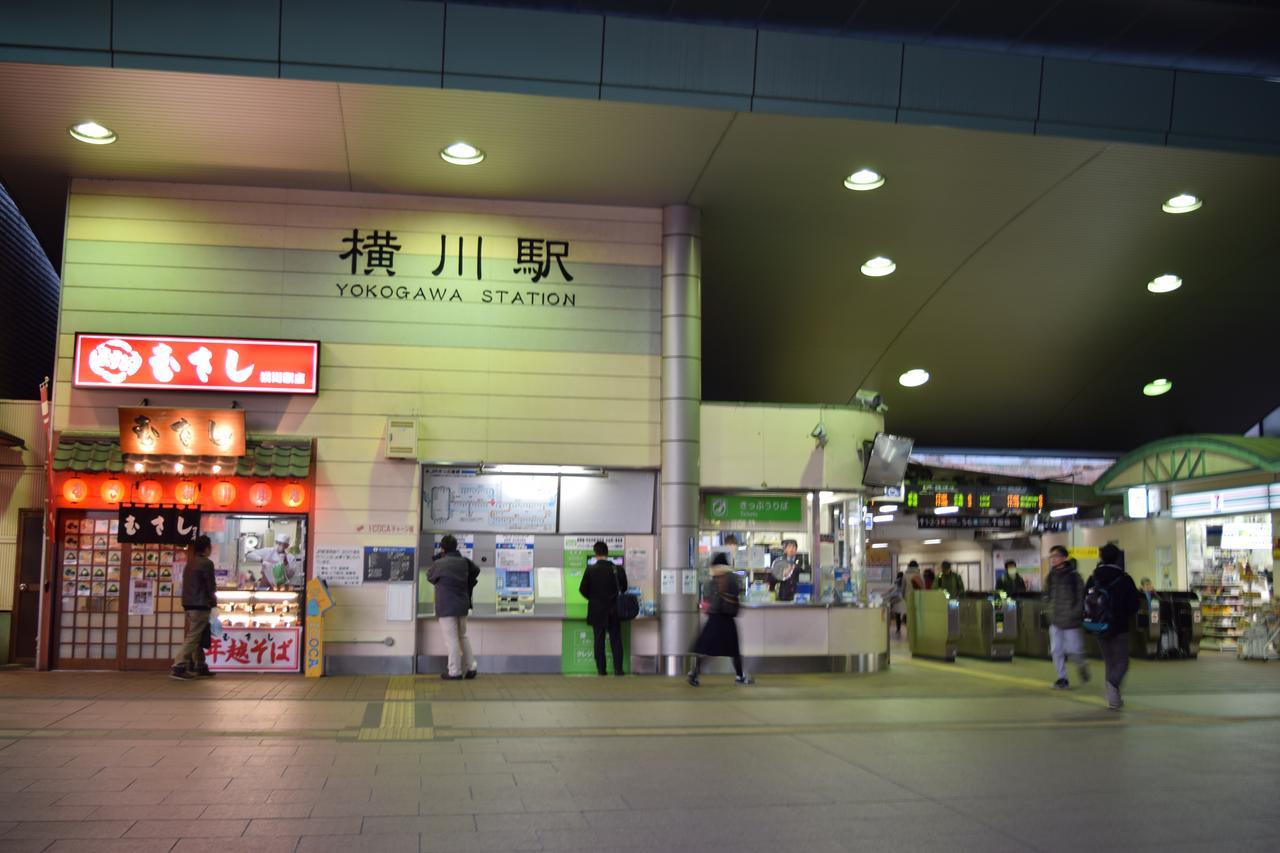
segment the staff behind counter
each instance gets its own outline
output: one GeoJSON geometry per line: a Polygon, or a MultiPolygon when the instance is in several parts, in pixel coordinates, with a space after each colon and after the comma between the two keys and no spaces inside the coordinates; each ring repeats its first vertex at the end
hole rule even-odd
{"type": "Polygon", "coordinates": [[[776,593],[776,600],[781,601],[791,601],[795,600],[801,565],[797,557],[798,543],[793,539],[782,539],[783,555],[774,560],[770,568],[769,588],[776,593]]]}

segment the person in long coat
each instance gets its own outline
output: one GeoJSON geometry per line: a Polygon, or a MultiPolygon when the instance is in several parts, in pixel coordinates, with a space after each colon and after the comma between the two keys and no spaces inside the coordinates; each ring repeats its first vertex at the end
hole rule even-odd
{"type": "Polygon", "coordinates": [[[724,553],[717,553],[713,558],[711,566],[711,576],[704,587],[703,597],[707,604],[707,620],[701,631],[694,650],[694,664],[688,676],[689,684],[696,687],[700,684],[699,677],[702,657],[731,657],[736,675],[735,684],[753,684],[753,679],[744,672],[735,618],[739,608],[741,591],[738,576],[730,570],[727,557],[724,553]]]}

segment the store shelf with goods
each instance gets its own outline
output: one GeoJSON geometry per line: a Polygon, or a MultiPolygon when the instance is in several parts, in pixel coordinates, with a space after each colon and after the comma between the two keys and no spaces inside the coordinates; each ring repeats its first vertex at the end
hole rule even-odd
{"type": "Polygon", "coordinates": [[[299,618],[299,592],[289,590],[280,591],[270,590],[237,590],[219,589],[217,593],[219,618],[224,626],[263,628],[297,626],[299,618]]]}

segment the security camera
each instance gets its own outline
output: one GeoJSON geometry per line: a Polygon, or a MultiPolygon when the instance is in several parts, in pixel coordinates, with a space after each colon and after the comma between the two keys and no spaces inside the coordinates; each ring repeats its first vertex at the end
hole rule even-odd
{"type": "Polygon", "coordinates": [[[864,389],[858,389],[855,394],[855,400],[862,406],[867,409],[875,411],[879,409],[883,402],[881,394],[875,391],[864,389]]]}
{"type": "Polygon", "coordinates": [[[823,423],[819,422],[811,431],[810,436],[815,439],[818,447],[825,447],[828,441],[828,435],[823,423]]]}

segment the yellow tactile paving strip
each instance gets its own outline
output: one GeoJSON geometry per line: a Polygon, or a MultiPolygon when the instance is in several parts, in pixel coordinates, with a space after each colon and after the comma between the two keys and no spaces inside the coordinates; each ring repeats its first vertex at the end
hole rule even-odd
{"type": "Polygon", "coordinates": [[[434,739],[434,728],[427,726],[417,726],[416,691],[418,680],[415,676],[394,676],[389,679],[384,698],[379,725],[375,728],[362,726],[355,738],[360,741],[421,741],[434,739]]]}

